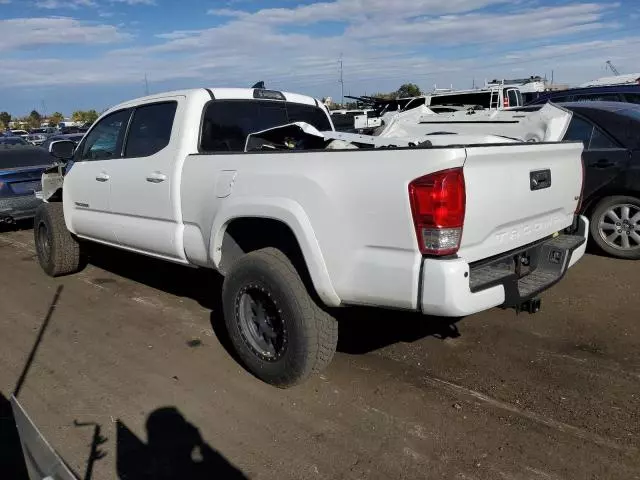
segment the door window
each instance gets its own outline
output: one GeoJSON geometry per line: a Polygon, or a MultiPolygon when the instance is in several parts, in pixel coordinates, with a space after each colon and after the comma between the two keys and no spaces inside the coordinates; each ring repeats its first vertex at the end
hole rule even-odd
{"type": "Polygon", "coordinates": [[[87,135],[81,146],[78,161],[92,161],[105,160],[121,157],[122,146],[123,140],[130,114],[130,109],[115,112],[102,119],[87,135]]]}
{"type": "Polygon", "coordinates": [[[593,129],[593,125],[589,122],[585,120],[574,115],[572,119],[565,135],[564,140],[578,141],[582,141],[585,149],[589,147],[591,137],[593,129]]]}
{"type": "Polygon", "coordinates": [[[173,101],[171,102],[159,103],[141,106],[135,109],[127,137],[125,152],[125,157],[144,157],[152,155],[162,150],[169,144],[177,106],[177,102],[173,101]]]}

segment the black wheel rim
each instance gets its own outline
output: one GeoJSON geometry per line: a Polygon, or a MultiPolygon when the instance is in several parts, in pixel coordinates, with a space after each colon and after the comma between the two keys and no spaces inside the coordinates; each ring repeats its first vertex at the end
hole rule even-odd
{"type": "Polygon", "coordinates": [[[48,229],[44,223],[39,223],[37,231],[37,236],[38,250],[43,261],[47,262],[50,257],[51,250],[51,246],[48,233],[48,229]]]}
{"type": "Polygon", "coordinates": [[[286,350],[288,338],[288,333],[279,308],[269,292],[265,289],[256,285],[250,285],[240,290],[237,296],[236,307],[236,317],[243,340],[255,354],[263,360],[272,362],[280,359],[286,350]]]}

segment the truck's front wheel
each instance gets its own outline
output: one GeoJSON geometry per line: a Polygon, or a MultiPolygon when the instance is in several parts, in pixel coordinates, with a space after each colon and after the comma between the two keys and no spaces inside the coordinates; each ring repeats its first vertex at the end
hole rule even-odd
{"type": "Polygon", "coordinates": [[[336,320],[319,307],[307,290],[293,264],[281,251],[274,248],[266,248],[245,255],[234,264],[224,281],[222,297],[226,324],[231,341],[241,360],[252,374],[266,382],[282,388],[294,385],[326,367],[334,355],[337,343],[338,331],[336,320]]]}
{"type": "Polygon", "coordinates": [[[49,276],[56,277],[73,273],[81,270],[84,264],[79,242],[75,239],[67,229],[64,219],[62,203],[43,203],[36,211],[34,222],[34,238],[38,260],[41,267],[49,276]]]}

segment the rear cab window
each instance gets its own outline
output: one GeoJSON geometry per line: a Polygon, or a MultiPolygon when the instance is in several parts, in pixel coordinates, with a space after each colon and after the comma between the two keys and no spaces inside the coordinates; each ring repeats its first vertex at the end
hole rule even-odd
{"type": "Polygon", "coordinates": [[[200,150],[204,152],[243,152],[248,134],[295,122],[305,122],[310,124],[320,131],[332,130],[331,124],[325,111],[316,106],[297,103],[272,100],[213,100],[206,105],[202,121],[200,145],[200,150]]]}
{"type": "Polygon", "coordinates": [[[144,157],[153,155],[164,149],[170,142],[177,105],[176,101],[165,102],[143,105],[136,107],[134,111],[127,135],[124,157],[144,157]]]}

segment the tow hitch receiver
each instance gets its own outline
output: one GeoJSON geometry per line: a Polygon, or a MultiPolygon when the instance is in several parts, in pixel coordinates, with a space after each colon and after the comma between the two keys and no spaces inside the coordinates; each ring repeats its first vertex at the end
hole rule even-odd
{"type": "Polygon", "coordinates": [[[534,314],[540,311],[541,307],[541,298],[535,298],[527,301],[516,307],[516,314],[522,311],[527,312],[530,314],[534,314]]]}

